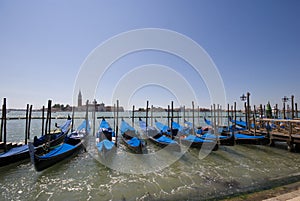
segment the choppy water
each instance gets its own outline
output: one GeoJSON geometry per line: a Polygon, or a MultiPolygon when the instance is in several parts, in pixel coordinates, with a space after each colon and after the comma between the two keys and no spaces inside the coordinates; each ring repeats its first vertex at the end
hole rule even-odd
{"type": "MultiPolygon", "coordinates": [[[[239,145],[232,147],[221,146],[219,150],[211,153],[203,159],[199,159],[199,151],[195,149],[190,149],[178,160],[167,168],[146,174],[132,174],[124,173],[107,168],[96,160],[91,153],[85,152],[81,153],[77,156],[62,162],[42,172],[36,172],[29,161],[0,168],[0,200],[203,200],[217,198],[232,194],[254,190],[274,185],[278,180],[285,182],[292,178],[299,179],[300,156],[296,153],[290,153],[283,148],[253,145],[239,145]]],[[[7,126],[9,139],[18,140],[23,138],[25,120],[9,120],[7,126]]],[[[41,127],[40,120],[33,120],[31,134],[39,135],[41,127]]],[[[126,149],[121,143],[117,153],[128,163],[132,162],[126,159],[126,149]]],[[[151,154],[158,150],[155,146],[148,142],[148,149],[151,154]]],[[[63,123],[64,119],[58,119],[51,122],[63,123]]],[[[117,165],[121,167],[127,164],[123,162],[117,165]]],[[[82,120],[76,119],[75,124],[79,124],[82,120]]],[[[111,126],[114,122],[110,118],[111,126]]],[[[98,125],[100,120],[96,120],[98,125]]]]}

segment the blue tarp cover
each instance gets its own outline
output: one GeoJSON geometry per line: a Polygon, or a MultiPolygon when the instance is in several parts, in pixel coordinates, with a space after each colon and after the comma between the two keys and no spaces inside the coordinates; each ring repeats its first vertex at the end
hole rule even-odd
{"type": "MultiPolygon", "coordinates": [[[[148,126],[147,131],[147,135],[152,136],[154,136],[158,133],[156,128],[151,126],[148,126]]],[[[146,122],[140,119],[139,122],[140,129],[144,132],[146,132],[146,122]]]]}
{"type": "Polygon", "coordinates": [[[69,133],[69,137],[76,138],[83,138],[86,134],[90,133],[91,127],[90,128],[90,124],[89,120],[87,126],[86,123],[88,121],[84,120],[83,121],[79,126],[78,126],[76,130],[74,130],[70,135],[69,133]],[[86,129],[87,127],[87,131],[86,129]]]}
{"type": "Polygon", "coordinates": [[[102,119],[102,120],[99,126],[99,130],[103,128],[107,129],[111,129],[111,128],[109,124],[106,120],[102,119]]]}
{"type": "MultiPolygon", "coordinates": [[[[53,140],[57,138],[65,133],[69,131],[70,126],[72,122],[72,120],[67,120],[64,125],[58,127],[61,129],[61,132],[56,134],[52,134],[51,136],[51,140],[53,140]]],[[[43,135],[36,139],[35,146],[39,145],[43,143],[44,143],[45,139],[46,139],[46,135],[43,135]]]]}
{"type": "Polygon", "coordinates": [[[105,130],[112,133],[112,136],[115,137],[115,133],[110,126],[108,122],[104,119],[103,118],[99,126],[99,131],[101,131],[105,130]]]}
{"type": "MultiPolygon", "coordinates": [[[[245,130],[245,128],[243,128],[238,125],[237,124],[235,128],[234,129],[234,125],[230,125],[230,130],[229,128],[230,131],[235,130],[245,130]]],[[[228,130],[228,129],[227,128],[227,130],[228,130]]]]}
{"type": "Polygon", "coordinates": [[[169,127],[165,125],[160,122],[156,121],[155,124],[157,128],[161,131],[166,133],[167,131],[168,133],[169,127]]]}
{"type": "MultiPolygon", "coordinates": [[[[205,133],[207,134],[203,134],[202,137],[202,138],[211,139],[216,139],[216,135],[209,133],[205,133]]],[[[228,137],[226,136],[219,135],[219,137],[218,135],[219,139],[225,139],[228,137]]]]}
{"type": "Polygon", "coordinates": [[[122,120],[120,128],[121,132],[124,133],[127,131],[135,131],[135,129],[126,122],[127,121],[122,120]]]}
{"type": "Polygon", "coordinates": [[[69,129],[72,122],[72,120],[67,120],[65,124],[61,126],[60,127],[61,131],[63,132],[61,133],[66,133],[69,129]]]}
{"type": "Polygon", "coordinates": [[[174,129],[178,129],[179,131],[183,131],[184,129],[184,127],[183,127],[179,124],[176,122],[172,122],[172,128],[174,129]]]}
{"type": "MultiPolygon", "coordinates": [[[[79,132],[86,129],[86,120],[82,120],[84,121],[77,127],[76,131],[79,132]]],[[[87,129],[88,132],[86,133],[89,133],[91,128],[90,126],[90,122],[88,122],[87,129]]]]}
{"type": "MultiPolygon", "coordinates": [[[[236,125],[243,127],[247,127],[247,126],[246,122],[241,120],[242,121],[235,120],[237,121],[232,120],[230,121],[234,123],[235,121],[236,125]]],[[[253,123],[249,125],[251,126],[249,127],[254,128],[254,124],[253,123]]]]}
{"type": "Polygon", "coordinates": [[[190,133],[192,129],[191,128],[182,126],[176,122],[172,122],[172,128],[174,129],[178,129],[178,131],[184,134],[189,134],[190,133]]]}
{"type": "MultiPolygon", "coordinates": [[[[240,126],[245,127],[247,126],[246,122],[242,121],[240,121],[236,120],[235,123],[240,126]]],[[[234,124],[234,119],[233,122],[234,124]]]]}
{"type": "Polygon", "coordinates": [[[170,144],[174,144],[177,143],[173,140],[163,135],[164,136],[159,137],[161,138],[155,139],[159,142],[162,142],[170,144]]]}
{"type": "Polygon", "coordinates": [[[69,144],[63,143],[63,144],[56,148],[52,150],[48,153],[42,156],[39,157],[43,159],[44,159],[56,156],[66,152],[75,148],[76,146],[71,145],[69,144]]]}
{"type": "Polygon", "coordinates": [[[2,157],[6,157],[17,154],[24,152],[29,151],[28,146],[29,145],[24,145],[22,146],[13,148],[8,151],[4,153],[2,153],[0,154],[0,158],[2,157]]]}
{"type": "Polygon", "coordinates": [[[140,140],[138,138],[134,137],[133,138],[127,141],[127,143],[131,146],[136,147],[140,145],[140,140]]]}
{"type": "Polygon", "coordinates": [[[176,122],[173,121],[172,124],[172,128],[174,129],[178,129],[180,131],[184,130],[183,129],[183,127],[176,122]]]}
{"type": "Polygon", "coordinates": [[[235,138],[238,139],[262,139],[266,137],[264,136],[254,136],[248,135],[237,133],[236,135],[235,133],[235,138]]]}
{"type": "Polygon", "coordinates": [[[98,143],[97,146],[98,150],[101,151],[102,151],[103,147],[104,146],[107,150],[111,150],[114,146],[114,143],[113,142],[106,139],[104,139],[104,140],[98,143]]]}
{"type": "Polygon", "coordinates": [[[182,139],[185,140],[192,142],[213,142],[210,140],[205,140],[196,136],[193,135],[189,135],[185,138],[182,139]]]}
{"type": "Polygon", "coordinates": [[[206,119],[205,117],[204,119],[206,124],[211,126],[211,121],[206,119]]]}

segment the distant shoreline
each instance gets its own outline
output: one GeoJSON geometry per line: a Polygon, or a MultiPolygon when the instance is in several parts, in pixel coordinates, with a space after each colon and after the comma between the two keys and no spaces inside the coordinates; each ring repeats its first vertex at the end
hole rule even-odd
{"type": "MultiPolygon", "coordinates": [[[[26,111],[26,109],[10,108],[12,109],[7,109],[7,112],[16,111],[26,111]]],[[[53,109],[52,107],[52,112],[72,112],[72,108],[71,110],[65,110],[53,109]]],[[[201,107],[200,112],[211,112],[211,110],[206,108],[202,108],[201,107]]],[[[41,109],[32,109],[33,112],[37,112],[42,111],[42,107],[41,109]]],[[[190,112],[193,110],[189,108],[188,108],[184,111],[186,112],[190,112]]],[[[85,110],[79,110],[75,109],[76,112],[85,112],[85,110]]],[[[145,112],[145,110],[135,110],[135,112],[145,112]]],[[[164,111],[153,111],[156,112],[167,112],[167,109],[162,110],[164,111]]],[[[125,110],[122,112],[132,112],[132,110],[125,110]]],[[[227,112],[227,110],[222,109],[219,111],[223,112],[227,112]]],[[[111,111],[96,111],[99,112],[113,112],[111,111]]],[[[236,112],[244,112],[241,110],[236,110],[236,112]]],[[[177,110],[173,112],[183,112],[181,111],[177,111],[177,110]]],[[[198,110],[196,109],[193,111],[198,112],[198,110]]],[[[48,108],[45,108],[45,112],[46,110],[48,108]]],[[[230,109],[229,112],[232,112],[230,109]]],[[[2,111],[1,107],[0,110],[1,111],[2,111]]]]}

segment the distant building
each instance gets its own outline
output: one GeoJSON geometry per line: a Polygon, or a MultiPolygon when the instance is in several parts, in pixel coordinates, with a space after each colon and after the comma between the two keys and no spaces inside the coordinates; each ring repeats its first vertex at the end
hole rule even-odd
{"type": "Polygon", "coordinates": [[[92,107],[95,107],[95,111],[100,112],[106,112],[106,108],[104,103],[102,103],[98,104],[95,98],[92,105],[92,107]]]}
{"type": "Polygon", "coordinates": [[[102,104],[99,104],[98,111],[101,112],[106,112],[105,104],[104,103],[100,103],[102,104]]]}
{"type": "MultiPolygon", "coordinates": [[[[113,112],[114,110],[114,106],[105,106],[105,104],[103,102],[99,104],[99,102],[98,104],[95,98],[94,101],[92,103],[88,103],[88,109],[89,111],[104,112],[113,112]]],[[[76,107],[76,111],[86,111],[86,109],[87,105],[85,103],[83,106],[82,101],[82,96],[81,91],[79,91],[78,98],[78,106],[76,107]]],[[[124,109],[121,105],[119,108],[119,112],[124,112],[124,109]]]]}
{"type": "Polygon", "coordinates": [[[78,100],[78,107],[81,107],[82,105],[82,95],[80,90],[79,89],[78,100]]]}
{"type": "MultiPolygon", "coordinates": [[[[153,108],[153,112],[165,112],[166,110],[164,108],[160,107],[153,107],[152,110],[153,108]]],[[[145,112],[145,109],[144,110],[145,112]]]]}
{"type": "MultiPolygon", "coordinates": [[[[113,112],[115,108],[115,111],[117,111],[117,108],[113,106],[106,106],[105,108],[106,112],[113,112]]],[[[124,112],[124,108],[121,106],[119,106],[118,111],[119,112],[124,112]]]]}

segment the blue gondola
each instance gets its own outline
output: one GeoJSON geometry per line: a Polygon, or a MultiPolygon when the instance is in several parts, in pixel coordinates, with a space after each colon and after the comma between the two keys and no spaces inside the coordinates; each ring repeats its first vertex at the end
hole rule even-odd
{"type": "MultiPolygon", "coordinates": [[[[38,138],[37,137],[33,138],[35,139],[33,145],[35,151],[39,153],[41,153],[45,150],[47,150],[54,146],[56,146],[62,143],[70,129],[71,121],[69,118],[63,125],[49,133],[45,135],[38,138]]],[[[0,167],[3,166],[8,165],[12,163],[27,159],[29,159],[30,154],[29,153],[29,149],[28,145],[23,145],[21,146],[12,148],[3,153],[0,154],[0,167]]]]}
{"type": "Polygon", "coordinates": [[[32,163],[33,163],[36,170],[37,171],[41,171],[65,159],[78,153],[83,147],[83,140],[81,139],[75,139],[67,137],[65,140],[65,142],[48,152],[45,151],[41,153],[37,154],[32,143],[29,142],[30,155],[32,163]]]}
{"type": "Polygon", "coordinates": [[[144,122],[140,117],[139,122],[140,127],[144,134],[151,142],[160,147],[168,147],[168,149],[179,152],[181,151],[180,145],[174,140],[173,140],[168,137],[167,137],[160,132],[156,129],[155,128],[150,126],[146,126],[146,122],[144,122]]]}
{"type": "MultiPolygon", "coordinates": [[[[220,135],[216,135],[214,134],[212,129],[203,129],[202,127],[198,127],[196,131],[195,129],[195,132],[197,136],[206,140],[219,140],[220,145],[234,146],[234,136],[230,134],[226,135],[222,135],[223,131],[223,128],[218,128],[218,133],[220,133],[220,135]]],[[[185,124],[192,128],[193,126],[194,125],[190,122],[185,121],[185,124]]],[[[207,125],[211,126],[211,121],[207,120],[209,119],[204,118],[205,121],[207,125]]]]}
{"type": "MultiPolygon", "coordinates": [[[[237,130],[246,130],[247,126],[247,122],[243,121],[242,119],[238,120],[234,120],[233,118],[229,118],[230,122],[231,122],[237,126],[236,129],[237,130]]],[[[250,126],[251,128],[255,128],[253,127],[255,126],[254,123],[251,123],[250,126]]]]}
{"type": "Polygon", "coordinates": [[[99,126],[99,128],[97,132],[96,142],[96,146],[99,154],[100,156],[101,157],[105,159],[112,157],[113,155],[116,151],[116,137],[115,133],[107,121],[103,118],[99,126]]]}
{"type": "Polygon", "coordinates": [[[125,121],[122,118],[120,129],[121,133],[121,137],[125,145],[132,151],[136,153],[143,153],[145,150],[146,146],[145,141],[139,138],[136,132],[136,130],[125,121]]]}
{"type": "Polygon", "coordinates": [[[91,126],[90,121],[83,120],[81,124],[73,131],[68,135],[68,137],[76,139],[81,139],[86,137],[89,132],[90,134],[91,126]]]}
{"type": "MultiPolygon", "coordinates": [[[[230,120],[233,122],[235,122],[240,126],[244,128],[230,127],[229,129],[227,128],[220,130],[221,135],[219,135],[220,138],[224,137],[223,135],[229,136],[229,137],[233,139],[235,144],[267,144],[269,143],[269,139],[264,135],[256,135],[249,133],[242,133],[244,130],[245,132],[246,122],[242,121],[243,120],[237,121],[230,120]]],[[[214,137],[214,136],[208,133],[208,135],[207,136],[203,136],[208,138],[210,137],[214,137]]],[[[222,140],[220,140],[220,141],[222,145],[222,140]]]]}
{"type": "Polygon", "coordinates": [[[160,130],[160,131],[162,134],[168,136],[166,137],[171,137],[173,140],[174,138],[177,134],[178,133],[178,129],[176,128],[172,128],[172,130],[166,125],[156,120],[155,119],[155,124],[158,130],[160,130]]]}
{"type": "Polygon", "coordinates": [[[67,136],[62,144],[59,145],[52,149],[48,150],[37,151],[34,146],[33,143],[28,143],[29,146],[31,161],[34,165],[34,166],[37,171],[41,171],[55,164],[60,161],[64,160],[68,157],[75,155],[84,147],[85,138],[88,134],[90,130],[88,129],[83,129],[82,126],[84,123],[87,127],[85,119],[82,124],[76,129],[76,135],[75,132],[74,132],[67,136]],[[81,136],[79,132],[84,130],[84,135],[81,136]]]}
{"type": "Polygon", "coordinates": [[[187,146],[194,148],[201,148],[203,144],[206,144],[210,146],[213,146],[213,151],[216,151],[218,148],[218,144],[217,144],[215,139],[205,139],[192,134],[190,134],[191,130],[182,126],[176,122],[172,122],[172,127],[173,129],[177,129],[179,134],[174,138],[178,141],[187,146]]]}

